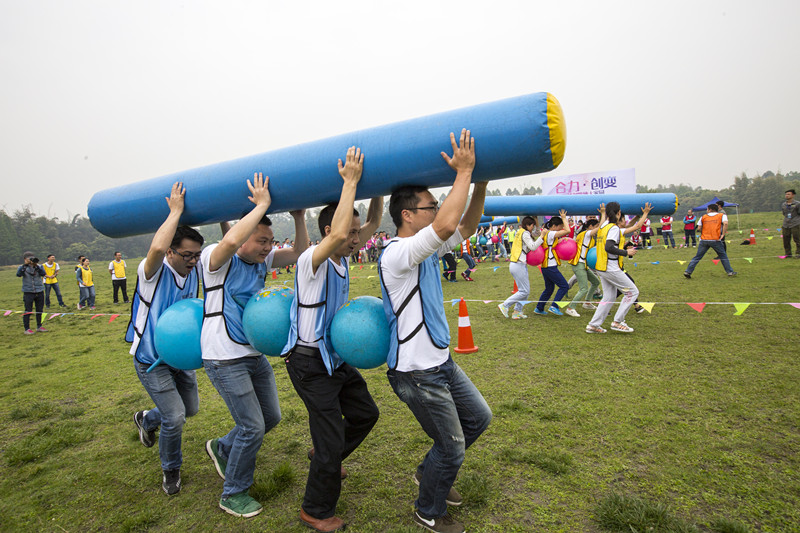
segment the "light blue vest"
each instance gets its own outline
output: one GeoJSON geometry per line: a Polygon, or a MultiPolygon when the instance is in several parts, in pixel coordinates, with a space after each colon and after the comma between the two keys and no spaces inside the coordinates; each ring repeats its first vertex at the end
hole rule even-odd
{"type": "Polygon", "coordinates": [[[243,315],[244,309],[251,297],[263,289],[268,269],[266,263],[249,263],[234,254],[222,285],[206,286],[203,282],[204,294],[218,290],[223,290],[223,298],[222,309],[209,309],[209,300],[205,300],[204,311],[204,320],[209,317],[222,316],[228,336],[233,342],[243,345],[250,345],[246,338],[243,327],[243,315]]]}
{"type": "Polygon", "coordinates": [[[349,291],[349,274],[347,270],[347,262],[345,258],[341,258],[341,264],[345,270],[345,275],[341,276],[337,271],[330,260],[326,261],[327,272],[325,285],[315,302],[299,302],[299,292],[300,282],[297,275],[297,268],[295,274],[295,292],[290,311],[291,325],[287,343],[283,349],[283,353],[287,353],[294,348],[299,338],[298,329],[298,307],[307,308],[317,308],[315,314],[315,339],[299,339],[308,342],[317,342],[322,358],[329,375],[342,364],[342,360],[334,350],[330,342],[329,335],[330,325],[337,310],[348,301],[349,291]]]}
{"type": "MultiPolygon", "coordinates": [[[[413,338],[424,326],[433,344],[439,348],[448,348],[450,341],[450,333],[443,305],[443,293],[440,276],[438,255],[435,253],[418,265],[418,283],[398,308],[397,312],[394,311],[382,275],[381,264],[384,254],[379,258],[378,262],[384,310],[391,330],[390,347],[387,359],[387,364],[391,370],[397,368],[399,346],[413,338]],[[418,291],[421,298],[423,319],[406,338],[400,339],[398,335],[398,318],[418,291]]],[[[390,241],[386,247],[390,246],[394,241],[390,241]]]]}
{"type": "Polygon", "coordinates": [[[182,289],[178,285],[175,275],[164,263],[159,273],[153,297],[151,301],[144,300],[139,291],[139,282],[138,277],[131,308],[131,316],[125,336],[125,340],[132,343],[136,334],[140,339],[136,351],[135,360],[141,363],[149,365],[155,362],[157,358],[154,341],[154,333],[159,317],[173,304],[180,300],[190,298],[197,298],[198,290],[198,276],[197,269],[193,268],[188,274],[182,289]],[[142,324],[133,324],[141,305],[147,306],[147,313],[142,324]]]}

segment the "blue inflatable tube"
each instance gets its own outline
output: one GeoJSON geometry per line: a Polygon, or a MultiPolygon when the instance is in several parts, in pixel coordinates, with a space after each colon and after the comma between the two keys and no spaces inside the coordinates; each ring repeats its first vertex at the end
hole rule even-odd
{"type": "Polygon", "coordinates": [[[600,203],[619,202],[623,214],[630,215],[636,215],[641,214],[641,210],[647,202],[652,204],[651,215],[669,215],[675,213],[678,204],[677,195],[670,193],[645,193],[638,194],[567,195],[560,195],[496,196],[486,197],[484,207],[484,215],[513,215],[517,216],[534,215],[557,215],[560,209],[564,209],[570,215],[580,216],[592,214],[597,214],[600,203]]]}
{"type": "Polygon", "coordinates": [[[535,93],[382,126],[167,175],[98,192],[90,199],[87,213],[94,228],[111,238],[154,232],[168,215],[167,197],[174,182],[182,181],[187,191],[181,224],[200,225],[237,219],[251,210],[246,182],[256,171],[268,175],[272,204],[268,212],[281,212],[318,206],[337,201],[340,195],[342,182],[337,170],[337,160],[345,156],[347,148],[354,145],[360,147],[365,155],[364,172],[357,191],[357,200],[389,194],[400,185],[415,184],[432,187],[452,185],[454,174],[439,153],[452,151],[449,132],[459,133],[462,128],[470,129],[476,140],[476,167],[473,174],[473,181],[491,180],[550,171],[558,166],[563,158],[565,146],[565,124],[560,104],[550,93],[535,93]]]}
{"type": "Polygon", "coordinates": [[[509,224],[519,224],[521,218],[516,216],[510,217],[493,217],[483,216],[480,223],[479,223],[478,227],[488,227],[493,226],[496,228],[500,226],[504,223],[509,224]]]}

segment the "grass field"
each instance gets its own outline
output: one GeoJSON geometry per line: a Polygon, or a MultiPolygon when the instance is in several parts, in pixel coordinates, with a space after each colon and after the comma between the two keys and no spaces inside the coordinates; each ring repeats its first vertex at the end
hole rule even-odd
{"type": "MultiPolygon", "coordinates": [[[[800,333],[800,310],[784,303],[799,301],[800,260],[776,258],[783,253],[776,214],[741,215],[743,235],[733,231],[728,251],[739,277],[730,278],[706,256],[690,281],[680,275],[694,251],[657,248],[640,252],[629,270],[641,290],[640,301],[655,303],[651,313],[628,315],[635,334],[586,335],[587,312],[580,318],[532,315],[523,321],[504,320],[495,306],[510,293],[512,282],[506,263],[479,264],[474,283],[444,283],[445,298],[466,298],[478,353],[454,357],[485,396],[495,415],[491,426],[469,451],[456,484],[466,503],[452,512],[472,531],[722,531],[800,531],[800,333]],[[757,246],[738,246],[753,226],[757,231],[757,246]],[[753,304],[737,317],[732,302],[753,304]],[[709,303],[699,314],[685,303],[709,303]]],[[[51,332],[24,337],[19,313],[0,318],[0,363],[3,369],[0,396],[0,531],[306,531],[297,518],[307,472],[308,417],[288,378],[281,358],[273,359],[284,420],[263,439],[252,495],[264,504],[265,512],[250,520],[234,519],[216,507],[223,486],[202,447],[207,439],[223,435],[232,424],[229,413],[202,370],[197,372],[202,410],[184,428],[183,491],[172,498],[161,492],[158,450],[140,445],[131,414],[152,405],[136,377],[124,335],[129,309],[111,304],[111,282],[100,258],[95,258],[98,318],[86,311],[46,321],[51,332]],[[124,313],[110,324],[109,313],[124,313]]],[[[388,386],[384,368],[362,372],[381,411],[381,419],[365,442],[345,463],[350,475],[344,484],[338,512],[356,532],[418,532],[410,521],[416,487],[410,477],[430,442],[388,386]]],[[[22,310],[21,282],[11,268],[0,270],[0,309],[22,310]]],[[[381,295],[375,270],[352,270],[351,295],[381,295]]],[[[63,290],[72,313],[78,298],[70,262],[61,257],[63,290]]],[[[542,290],[541,275],[530,268],[532,299],[542,290]]],[[[455,343],[458,306],[445,305],[455,343]]]]}

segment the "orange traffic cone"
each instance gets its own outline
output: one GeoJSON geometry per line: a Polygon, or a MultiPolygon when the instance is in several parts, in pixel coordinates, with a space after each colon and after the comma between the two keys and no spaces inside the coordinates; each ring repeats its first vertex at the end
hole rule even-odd
{"type": "Polygon", "coordinates": [[[749,244],[751,245],[755,245],[756,244],[755,235],[754,229],[751,228],[751,232],[749,240],[749,244]]]}
{"type": "Polygon", "coordinates": [[[273,269],[272,272],[272,279],[275,280],[277,279],[277,271],[273,269]]]}
{"type": "Polygon", "coordinates": [[[478,351],[478,347],[474,345],[473,337],[466,304],[463,298],[461,298],[459,304],[458,333],[458,346],[453,350],[457,353],[473,353],[478,351]]]}
{"type": "Polygon", "coordinates": [[[514,280],[513,284],[512,295],[518,292],[518,287],[515,280],[514,280]]]}

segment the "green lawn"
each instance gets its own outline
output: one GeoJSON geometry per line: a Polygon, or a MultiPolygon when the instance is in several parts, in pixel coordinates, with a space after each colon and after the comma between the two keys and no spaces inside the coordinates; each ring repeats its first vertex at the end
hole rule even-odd
{"type": "MultiPolygon", "coordinates": [[[[741,215],[741,237],[734,226],[728,251],[739,277],[730,278],[707,257],[688,281],[681,274],[693,251],[656,248],[640,252],[628,268],[641,290],[641,301],[655,303],[652,312],[627,317],[635,334],[585,335],[588,311],[579,318],[532,315],[525,321],[504,320],[495,306],[510,293],[512,282],[506,263],[479,264],[474,283],[444,283],[446,299],[466,298],[478,353],[454,357],[485,396],[495,415],[490,427],[469,451],[457,483],[466,503],[452,512],[472,531],[800,531],[800,333],[800,310],[785,303],[799,301],[800,260],[776,258],[783,253],[776,214],[741,215]],[[755,227],[757,246],[739,246],[755,227]],[[753,304],[738,317],[732,302],[753,304]],[[700,314],[685,303],[709,303],[700,314]]],[[[297,518],[307,471],[306,449],[310,446],[305,409],[293,389],[279,358],[273,359],[284,420],[263,439],[253,493],[266,507],[262,514],[250,520],[235,519],[216,508],[222,485],[202,446],[207,439],[223,435],[232,424],[228,411],[201,369],[198,374],[202,410],[184,426],[183,491],[172,498],[162,493],[157,449],[140,445],[131,414],[152,405],[137,379],[124,337],[128,307],[111,305],[111,283],[106,270],[96,268],[99,318],[86,311],[46,321],[50,333],[23,336],[20,315],[0,316],[0,362],[4,371],[0,391],[0,531],[306,531],[297,518]],[[109,313],[124,313],[109,325],[109,313]]],[[[388,386],[384,368],[363,372],[382,414],[373,432],[345,464],[351,474],[344,484],[338,512],[354,531],[418,531],[409,522],[416,488],[410,477],[430,442],[388,386]]],[[[22,310],[19,278],[10,267],[0,271],[0,309],[22,310]]],[[[351,295],[381,295],[375,269],[352,270],[351,295]]],[[[77,295],[69,262],[61,259],[65,297],[73,314],[77,295]]],[[[542,290],[541,275],[530,268],[532,299],[542,290]]],[[[458,306],[445,305],[455,343],[458,306]]]]}

